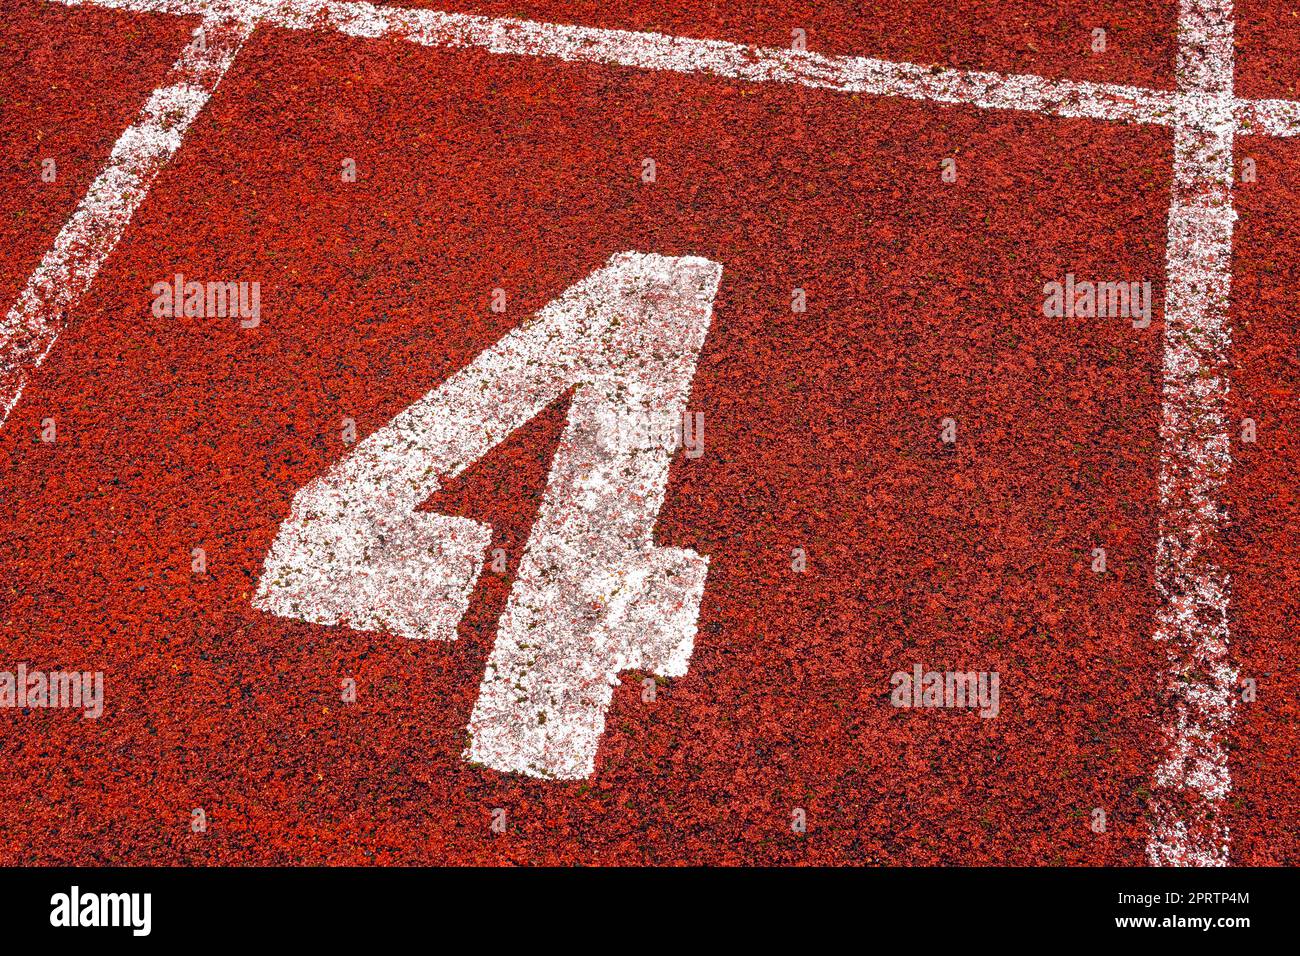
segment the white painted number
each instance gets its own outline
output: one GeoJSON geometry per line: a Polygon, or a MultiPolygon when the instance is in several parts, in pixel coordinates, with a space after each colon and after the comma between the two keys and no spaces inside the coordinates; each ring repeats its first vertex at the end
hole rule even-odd
{"type": "Polygon", "coordinates": [[[667,677],[686,673],[709,561],[691,550],[655,546],[652,533],[664,496],[674,446],[648,436],[671,434],[685,407],[723,268],[709,259],[624,253],[616,256],[357,446],[353,453],[299,491],[265,562],[254,605],[277,615],[422,639],[454,640],[491,540],[491,528],[474,520],[415,511],[440,488],[439,477],[457,475],[568,390],[575,391],[537,520],[531,532],[470,721],[467,759],[499,770],[565,780],[590,776],[618,671],[638,668],[667,677]]]}

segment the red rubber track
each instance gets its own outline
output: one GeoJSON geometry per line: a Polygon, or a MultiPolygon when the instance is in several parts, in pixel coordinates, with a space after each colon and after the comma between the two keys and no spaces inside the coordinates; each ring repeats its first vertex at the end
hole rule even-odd
{"type": "MultiPolygon", "coordinates": [[[[105,671],[106,715],[0,710],[0,863],[673,863],[1144,864],[1147,792],[1158,753],[1163,654],[1152,644],[1163,322],[1042,318],[1042,283],[1065,275],[1152,282],[1157,308],[1162,293],[1172,145],[1168,130],[920,103],[266,29],[258,30],[154,187],[0,435],[0,664],[105,671]],[[368,435],[616,251],[708,256],[725,269],[689,406],[705,413],[705,456],[676,459],[656,537],[712,557],[691,669],[642,704],[640,675],[623,675],[591,781],[564,784],[509,777],[461,762],[464,730],[563,420],[562,403],[523,430],[425,506],[490,522],[511,560],[506,575],[484,574],[455,644],[423,643],[270,617],[248,603],[294,492],[344,455],[342,418],[368,435]],[[1001,672],[1001,716],[890,707],[891,672],[924,667],[1001,672]],[[263,323],[152,316],[150,285],[179,271],[191,278],[261,281],[263,323]],[[955,447],[938,440],[943,416],[960,423],[955,447]],[[342,678],[358,680],[357,704],[338,701],[342,678]],[[791,288],[807,289],[808,313],[790,313],[791,288]],[[508,833],[489,832],[492,808],[508,810],[508,833]],[[190,549],[202,546],[210,573],[191,574],[190,549]],[[508,290],[508,313],[488,310],[493,287],[508,290]],[[959,182],[940,182],[943,158],[958,158],[959,182]],[[1092,548],[1107,548],[1108,574],[1090,571],[1092,548]],[[44,418],[57,419],[58,442],[38,440],[44,418]],[[790,831],[794,807],[807,809],[808,833],[790,831]],[[340,181],[341,159],[357,160],[358,182],[340,181]],[[657,183],[640,182],[642,158],[656,159],[657,183]],[[807,550],[807,573],[790,571],[791,549],[807,550]],[[190,832],[194,807],[206,809],[208,833],[190,832]],[[1108,833],[1088,827],[1096,807],[1107,810],[1108,833]]],[[[1233,862],[1298,862],[1296,739],[1300,385],[1294,322],[1297,144],[1249,139],[1261,181],[1238,191],[1233,415],[1259,421],[1259,442],[1235,449],[1228,504],[1235,663],[1260,682],[1260,701],[1240,708],[1233,744],[1233,862]]],[[[3,291],[14,296],[194,23],[13,0],[0,31],[3,291]],[[56,185],[37,178],[46,151],[62,158],[56,185]]],[[[790,26],[807,25],[813,49],[1168,87],[1172,77],[1174,4],[906,4],[876,20],[830,9],[676,7],[677,13],[612,14],[597,4],[474,4],[473,11],[787,45],[790,26]],[[1108,59],[1086,48],[1093,17],[1114,30],[1108,59]]],[[[1248,55],[1300,49],[1243,3],[1242,92],[1275,96],[1248,55]]]]}

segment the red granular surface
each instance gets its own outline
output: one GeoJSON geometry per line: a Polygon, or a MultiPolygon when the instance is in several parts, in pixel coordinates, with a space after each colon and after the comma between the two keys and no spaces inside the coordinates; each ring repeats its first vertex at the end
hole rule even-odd
{"type": "Polygon", "coordinates": [[[381,6],[416,7],[724,40],[772,48],[790,48],[795,28],[804,30],[808,49],[819,53],[863,56],[971,69],[1034,74],[1079,80],[1126,83],[1166,88],[1173,87],[1178,2],[1171,0],[962,0],[942,3],[905,2],[864,4],[855,0],[727,0],[681,0],[671,3],[612,4],[591,0],[390,0],[381,6]],[[1105,31],[1105,50],[1094,53],[1094,33],[1098,28],[1105,31]]]}
{"type": "Polygon", "coordinates": [[[1235,7],[1237,57],[1235,75],[1238,95],[1251,97],[1300,99],[1300,12],[1295,3],[1284,0],[1237,0],[1235,7]]]}
{"type": "MultiPolygon", "coordinates": [[[[1151,642],[1158,492],[1161,318],[1145,331],[1121,319],[1044,319],[1042,285],[1067,273],[1162,286],[1171,147],[1168,131],[265,29],[256,34],[158,183],[0,435],[0,664],[106,671],[103,719],[0,709],[0,856],[6,863],[1143,863],[1164,656],[1151,642]],[[486,520],[511,558],[506,575],[484,573],[456,643],[424,643],[267,616],[250,605],[264,557],[295,491],[348,452],[339,432],[345,417],[365,436],[576,281],[623,249],[713,258],[725,268],[690,407],[704,413],[706,454],[677,458],[658,525],[658,543],[692,548],[712,559],[690,671],[641,702],[640,675],[626,674],[609,713],[595,776],[559,784],[505,776],[459,759],[485,660],[562,428],[562,402],[470,469],[425,507],[486,520]],[[1001,715],[889,705],[890,674],[913,666],[1001,673],[1001,715]],[[171,277],[261,282],[263,321],[153,317],[150,286],[171,277]],[[958,421],[958,443],[939,442],[940,418],[958,421]],[[208,574],[190,573],[191,548],[207,550],[208,574]],[[959,181],[940,182],[940,160],[956,157],[959,181]],[[488,309],[493,287],[508,290],[509,312],[488,309]],[[789,311],[791,288],[806,288],[805,315],[789,311]],[[40,443],[42,418],[56,417],[56,444],[40,443]],[[359,684],[356,704],[338,700],[342,678],[359,684]],[[791,810],[807,810],[808,833],[791,831],[791,810]],[[206,810],[209,829],[190,832],[190,810],[206,810]],[[489,830],[492,808],[505,808],[510,828],[489,830]],[[1108,833],[1092,833],[1094,808],[1107,810],[1108,833]],[[643,158],[656,159],[657,183],[640,180],[643,158]],[[1105,547],[1105,575],[1092,572],[1092,548],[1105,547]],[[353,158],[358,181],[345,183],[339,165],[353,158]]],[[[1259,412],[1261,439],[1238,459],[1233,490],[1235,624],[1243,673],[1274,669],[1243,713],[1234,750],[1234,861],[1295,863],[1294,652],[1288,645],[1287,264],[1294,241],[1288,176],[1294,146],[1272,146],[1260,167],[1278,176],[1242,198],[1236,311],[1240,400],[1259,412]]],[[[995,51],[1010,61],[1006,20],[973,12],[962,22],[983,46],[952,39],[912,53],[832,18],[846,51],[966,64],[945,51],[995,51]]],[[[712,29],[713,21],[618,22],[572,6],[566,20],[763,40],[712,29]]],[[[1106,78],[1154,82],[1168,74],[1167,55],[1106,78]]],[[[1170,51],[1172,14],[1140,27],[1170,51]]],[[[911,8],[918,28],[940,32],[946,20],[911,8]]]]}
{"type": "Polygon", "coordinates": [[[176,57],[187,32],[179,19],[128,15],[91,8],[73,9],[36,0],[5,0],[0,28],[0,203],[0,302],[6,311],[108,158],[113,145],[176,57]],[[43,159],[55,159],[54,181],[42,180],[43,159]]]}
{"type": "Polygon", "coordinates": [[[1259,182],[1237,187],[1238,224],[1232,313],[1234,328],[1233,466],[1226,503],[1233,520],[1225,539],[1227,568],[1232,580],[1232,628],[1235,659],[1243,677],[1256,680],[1258,701],[1240,707],[1235,730],[1234,793],[1229,802],[1235,844],[1242,857],[1261,863],[1295,865],[1300,824],[1300,772],[1295,759],[1300,718],[1300,652],[1295,639],[1300,612],[1297,583],[1300,579],[1300,502],[1296,492],[1300,469],[1300,332],[1296,328],[1295,256],[1300,240],[1300,142],[1253,140],[1242,142],[1242,151],[1256,159],[1259,182]],[[1241,442],[1241,422],[1248,417],[1256,422],[1256,442],[1241,442]]]}

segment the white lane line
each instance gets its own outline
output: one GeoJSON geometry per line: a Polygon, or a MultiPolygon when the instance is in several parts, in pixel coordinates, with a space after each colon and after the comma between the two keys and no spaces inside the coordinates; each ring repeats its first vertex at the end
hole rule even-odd
{"type": "Polygon", "coordinates": [[[1236,103],[1236,119],[1238,135],[1263,135],[1285,137],[1300,135],[1300,102],[1279,99],[1245,100],[1238,99],[1236,103]]]}
{"type": "Polygon", "coordinates": [[[89,287],[147,193],[155,177],[177,151],[188,128],[217,87],[255,25],[253,18],[204,20],[171,68],[163,85],[154,90],[134,122],[115,143],[107,163],[56,238],[0,326],[0,427],[21,397],[29,373],[41,364],[69,320],[69,314],[89,287]]]}
{"type": "MultiPolygon", "coordinates": [[[[656,33],[587,27],[330,0],[281,0],[265,15],[265,24],[294,30],[331,29],[353,37],[399,39],[433,47],[480,48],[494,53],[602,63],[652,70],[711,74],[751,82],[777,82],[854,93],[903,97],[935,102],[1038,112],[1058,116],[1166,124],[1176,122],[1177,94],[1116,84],[1050,80],[1037,76],[961,70],[851,56],[835,56],[757,47],[723,41],[676,37],[656,33]]],[[[83,3],[136,12],[226,15],[247,5],[236,0],[56,0],[69,6],[83,3]]]]}
{"type": "Polygon", "coordinates": [[[1155,865],[1227,865],[1230,834],[1219,813],[1232,785],[1223,733],[1234,717],[1236,673],[1229,660],[1228,578],[1218,566],[1217,537],[1224,515],[1218,496],[1231,462],[1226,416],[1230,330],[1228,313],[1233,229],[1234,50],[1231,0],[1181,0],[1177,73],[1180,88],[1200,106],[1188,123],[1175,129],[1174,173],[1169,224],[1163,384],[1160,535],[1157,548],[1156,583],[1159,599],[1154,637],[1166,650],[1168,665],[1166,752],[1154,773],[1148,858],[1155,865]]]}
{"type": "MultiPolygon", "coordinates": [[[[425,45],[458,48],[478,47],[499,54],[547,57],[680,72],[704,72],[752,82],[778,82],[870,95],[895,96],[958,105],[1037,112],[1057,116],[1178,126],[1197,103],[1186,103],[1183,91],[1156,90],[1127,85],[1046,79],[1037,75],[971,71],[850,56],[834,56],[635,31],[591,28],[507,18],[384,6],[350,0],[268,0],[273,9],[263,19],[270,26],[299,30],[331,30],[362,38],[393,38],[425,45]]],[[[227,17],[246,16],[252,0],[51,0],[69,6],[85,5],[141,13],[227,17]]],[[[1276,99],[1234,100],[1240,135],[1300,136],[1300,102],[1276,99]]]]}

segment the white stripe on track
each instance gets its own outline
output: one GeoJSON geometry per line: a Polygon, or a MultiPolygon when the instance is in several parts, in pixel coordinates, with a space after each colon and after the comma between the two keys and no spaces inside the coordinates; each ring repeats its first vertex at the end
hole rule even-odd
{"type": "Polygon", "coordinates": [[[1274,99],[1266,100],[1236,100],[1237,131],[1239,135],[1249,135],[1253,134],[1286,137],[1300,135],[1300,102],[1274,99]]]}
{"type": "MultiPolygon", "coordinates": [[[[391,38],[432,46],[485,49],[492,53],[608,63],[646,69],[709,73],[752,82],[778,82],[848,92],[990,108],[1038,112],[1057,116],[1177,126],[1198,109],[1196,101],[1186,102],[1183,91],[1158,90],[1128,85],[1047,79],[1036,75],[963,70],[853,56],[835,56],[628,30],[606,29],[421,9],[381,6],[357,0],[264,0],[270,6],[262,21],[271,26],[299,30],[327,29],[362,38],[391,38]]],[[[258,4],[250,0],[51,0],[69,6],[83,5],[134,12],[221,18],[246,17],[258,4]]],[[[1234,101],[1241,135],[1300,136],[1300,102],[1276,99],[1234,101]]]]}
{"type": "Polygon", "coordinates": [[[1177,77],[1182,91],[1199,107],[1175,132],[1173,184],[1168,229],[1162,431],[1160,535],[1157,548],[1156,584],[1159,598],[1154,639],[1164,646],[1168,661],[1166,707],[1173,713],[1164,729],[1167,751],[1154,772],[1148,857],[1155,865],[1227,865],[1230,833],[1218,814],[1232,786],[1223,732],[1233,719],[1237,674],[1229,662],[1228,579],[1218,566],[1217,537],[1224,516],[1218,496],[1232,461],[1226,419],[1230,331],[1228,311],[1233,230],[1234,49],[1231,0],[1181,0],[1177,77]]]}
{"type": "MultiPolygon", "coordinates": [[[[331,29],[353,37],[398,39],[433,47],[480,48],[493,53],[601,63],[652,70],[710,74],[751,82],[781,82],[844,92],[903,97],[934,102],[1036,112],[1059,116],[1170,124],[1176,120],[1177,100],[1175,93],[1116,84],[1050,80],[1037,76],[961,70],[853,56],[834,56],[635,31],[587,27],[330,0],[280,0],[265,14],[265,24],[297,30],[331,29]]],[[[229,15],[248,6],[237,0],[85,0],[93,5],[130,11],[176,14],[229,15]]],[[[77,6],[84,0],[56,0],[77,6]]]]}
{"type": "Polygon", "coordinates": [[[193,37],[172,67],[163,85],[154,90],[134,122],[115,143],[107,163],[40,262],[0,326],[0,427],[20,398],[29,373],[41,364],[68,322],[70,314],[89,287],[147,193],[155,177],[177,151],[188,128],[212,95],[255,25],[253,18],[205,20],[194,32],[203,31],[203,49],[197,49],[193,37]]]}

